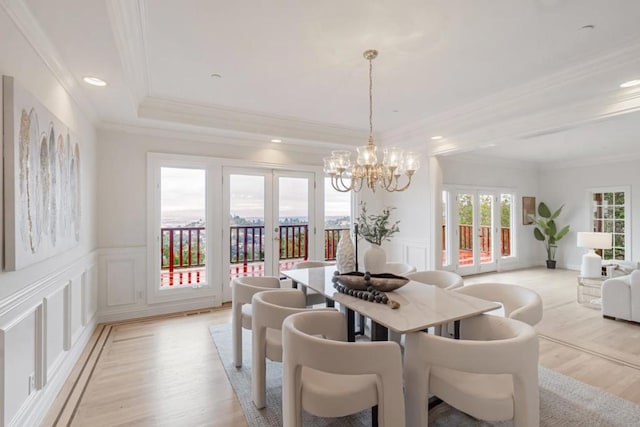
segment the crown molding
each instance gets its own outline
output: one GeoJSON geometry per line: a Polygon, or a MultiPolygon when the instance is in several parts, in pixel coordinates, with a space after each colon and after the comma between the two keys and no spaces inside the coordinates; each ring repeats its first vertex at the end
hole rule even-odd
{"type": "Polygon", "coordinates": [[[145,0],[107,0],[107,8],[116,46],[121,60],[126,83],[135,105],[137,105],[149,95],[149,82],[146,29],[147,5],[145,0]]]}
{"type": "MultiPolygon", "coordinates": [[[[530,105],[548,106],[547,100],[570,85],[576,85],[606,73],[611,73],[624,67],[636,64],[640,67],[640,44],[636,43],[604,54],[587,61],[534,80],[529,83],[510,88],[461,106],[382,133],[382,139],[387,143],[395,145],[427,144],[434,146],[429,139],[432,134],[450,135],[446,139],[462,140],[461,135],[473,135],[477,129],[493,124],[496,137],[500,139],[502,122],[541,113],[533,109],[530,105]]],[[[609,94],[598,97],[601,111],[610,108],[608,101],[609,94]]],[[[584,116],[581,121],[586,122],[600,118],[584,116]]],[[[527,133],[535,133],[534,129],[529,129],[527,133]]]]}
{"type": "Polygon", "coordinates": [[[540,164],[540,170],[554,170],[584,167],[601,167],[602,165],[609,164],[629,162],[637,162],[640,158],[640,147],[637,152],[633,153],[626,152],[624,153],[614,154],[607,156],[601,156],[585,159],[581,159],[560,161],[544,164],[540,164]]]}
{"type": "Polygon", "coordinates": [[[435,156],[442,162],[458,162],[473,165],[498,166],[496,167],[524,170],[539,170],[541,165],[537,162],[509,159],[490,156],[483,156],[481,151],[473,154],[469,153],[456,154],[455,156],[435,156]]]}
{"type": "Polygon", "coordinates": [[[0,0],[0,6],[5,9],[10,18],[34,50],[61,85],[76,103],[80,110],[91,123],[95,124],[97,121],[97,114],[92,104],[82,91],[74,75],[63,62],[59,53],[23,0],[0,0]]]}
{"type": "Polygon", "coordinates": [[[103,122],[98,125],[99,130],[106,131],[119,132],[136,135],[144,135],[156,137],[224,145],[231,145],[253,148],[265,148],[265,146],[275,149],[327,156],[331,149],[346,149],[346,146],[327,143],[296,141],[288,140],[282,143],[273,143],[266,141],[264,135],[250,134],[243,135],[236,133],[221,133],[214,129],[191,128],[179,129],[172,127],[164,128],[156,126],[142,126],[138,124],[131,124],[107,122],[103,122]]]}
{"type": "Polygon", "coordinates": [[[218,106],[200,105],[164,98],[146,97],[138,108],[138,116],[144,118],[198,126],[202,127],[257,135],[277,137],[288,140],[311,143],[323,142],[353,147],[366,144],[368,133],[364,130],[350,128],[297,119],[292,117],[270,115],[254,112],[234,110],[218,106]]]}

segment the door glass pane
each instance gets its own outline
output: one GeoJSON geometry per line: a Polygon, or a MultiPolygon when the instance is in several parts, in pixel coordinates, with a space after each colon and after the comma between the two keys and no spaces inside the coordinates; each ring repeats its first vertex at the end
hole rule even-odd
{"type": "Polygon", "coordinates": [[[205,212],[206,200],[205,193],[206,171],[201,169],[173,168],[161,167],[160,195],[161,205],[161,288],[172,288],[183,287],[188,285],[197,286],[205,282],[205,261],[206,245],[205,212]]]}
{"type": "Polygon", "coordinates": [[[502,257],[506,257],[511,256],[512,229],[511,224],[512,212],[513,202],[512,204],[513,196],[510,194],[501,194],[500,199],[500,239],[500,248],[502,257]]]}
{"type": "Polygon", "coordinates": [[[474,264],[474,256],[473,248],[474,244],[473,221],[473,194],[460,193],[458,197],[458,242],[459,252],[458,257],[460,266],[468,266],[474,264]]]}
{"type": "Polygon", "coordinates": [[[493,195],[480,194],[479,197],[480,210],[479,215],[480,222],[479,227],[479,237],[480,263],[489,263],[493,262],[492,238],[493,224],[493,195]]]}
{"type": "Polygon", "coordinates": [[[442,233],[441,237],[442,247],[442,263],[443,267],[451,265],[450,255],[447,250],[448,234],[448,225],[447,221],[448,217],[448,194],[445,190],[442,193],[442,233]]]}
{"type": "Polygon", "coordinates": [[[264,261],[265,235],[264,231],[265,217],[265,180],[264,176],[244,175],[236,175],[232,174],[229,178],[230,210],[230,275],[231,279],[244,276],[264,276],[264,261]]]}
{"type": "MultiPolygon", "coordinates": [[[[324,227],[324,260],[335,260],[335,256],[340,234],[342,230],[349,230],[352,222],[351,217],[351,196],[352,192],[340,192],[334,189],[331,185],[331,178],[325,176],[324,192],[325,190],[324,203],[325,209],[324,216],[325,220],[324,227]]],[[[346,185],[350,185],[350,180],[345,180],[346,185]]]]}
{"type": "Polygon", "coordinates": [[[309,180],[305,178],[287,177],[279,177],[278,182],[279,187],[278,214],[279,258],[279,271],[292,269],[297,262],[308,259],[309,229],[309,203],[308,198],[309,180]]]}

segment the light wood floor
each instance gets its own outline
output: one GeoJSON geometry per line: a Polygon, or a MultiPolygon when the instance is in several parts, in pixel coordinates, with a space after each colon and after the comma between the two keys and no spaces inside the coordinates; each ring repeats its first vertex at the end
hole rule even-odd
{"type": "MultiPolygon", "coordinates": [[[[228,307],[195,313],[99,326],[86,350],[47,416],[43,426],[105,426],[128,425],[151,426],[247,426],[240,405],[229,383],[208,330],[209,325],[230,321],[230,311],[228,307]]],[[[540,364],[611,393],[640,404],[640,325],[602,318],[599,311],[576,304],[576,272],[540,268],[503,273],[478,275],[465,278],[465,284],[490,281],[519,284],[537,290],[544,300],[544,318],[536,328],[540,336],[540,364]]]]}

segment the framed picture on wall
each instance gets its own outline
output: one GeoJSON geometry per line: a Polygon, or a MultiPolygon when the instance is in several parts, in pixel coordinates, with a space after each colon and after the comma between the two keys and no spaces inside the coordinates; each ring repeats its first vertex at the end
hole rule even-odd
{"type": "Polygon", "coordinates": [[[79,245],[81,218],[80,145],[67,126],[10,76],[2,76],[3,119],[4,191],[4,269],[9,271],[18,270],[79,245]]]}
{"type": "Polygon", "coordinates": [[[523,225],[529,225],[534,224],[536,212],[535,214],[536,201],[535,197],[523,196],[522,199],[522,217],[523,225]]]}

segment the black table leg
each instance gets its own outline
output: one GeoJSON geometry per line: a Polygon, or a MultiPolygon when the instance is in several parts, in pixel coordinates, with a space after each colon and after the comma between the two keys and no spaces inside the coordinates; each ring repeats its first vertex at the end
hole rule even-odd
{"type": "Polygon", "coordinates": [[[355,313],[352,309],[346,308],[347,326],[347,341],[351,342],[355,342],[355,313]]]}
{"type": "Polygon", "coordinates": [[[292,279],[292,288],[297,289],[298,287],[298,283],[296,281],[292,279]]]}
{"type": "Polygon", "coordinates": [[[371,323],[371,341],[387,341],[388,339],[388,329],[385,327],[372,320],[371,323]]]}
{"type": "Polygon", "coordinates": [[[460,339],[460,320],[456,320],[455,322],[454,320],[454,339],[460,339]]]}
{"type": "Polygon", "coordinates": [[[335,306],[335,301],[329,298],[325,298],[326,306],[328,308],[334,308],[335,306]]]}
{"type": "Polygon", "coordinates": [[[378,427],[378,405],[377,405],[373,407],[372,406],[371,411],[372,423],[372,427],[378,427]]]}

